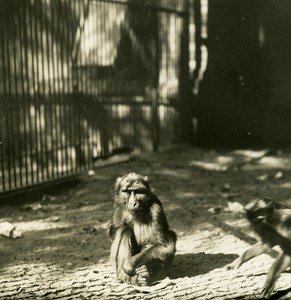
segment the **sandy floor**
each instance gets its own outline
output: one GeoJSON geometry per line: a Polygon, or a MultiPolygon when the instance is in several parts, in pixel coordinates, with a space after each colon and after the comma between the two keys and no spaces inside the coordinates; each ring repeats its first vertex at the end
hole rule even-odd
{"type": "MultiPolygon", "coordinates": [[[[15,225],[22,233],[22,238],[12,239],[0,235],[0,299],[6,299],[185,299],[260,299],[260,291],[273,258],[267,255],[263,255],[250,261],[237,271],[228,271],[225,267],[256,240],[241,212],[241,206],[252,198],[263,195],[271,197],[284,203],[291,204],[291,152],[282,151],[278,152],[250,151],[205,150],[185,146],[171,151],[134,157],[129,161],[120,164],[98,167],[81,176],[81,182],[70,189],[53,195],[39,195],[39,201],[11,206],[2,205],[0,209],[0,222],[7,221],[15,225]],[[153,189],[163,204],[170,226],[178,235],[177,252],[170,278],[153,287],[141,289],[116,282],[113,271],[108,260],[110,245],[108,234],[108,224],[113,204],[113,188],[116,177],[133,171],[149,176],[153,189]]],[[[291,274],[287,272],[282,274],[276,285],[274,299],[291,299],[291,274]]]]}

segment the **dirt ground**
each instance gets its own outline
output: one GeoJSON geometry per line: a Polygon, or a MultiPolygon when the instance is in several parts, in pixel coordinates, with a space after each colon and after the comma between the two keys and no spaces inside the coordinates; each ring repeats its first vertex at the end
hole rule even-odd
{"type": "MultiPolygon", "coordinates": [[[[232,261],[256,240],[243,215],[242,207],[248,200],[260,196],[269,196],[283,203],[291,204],[291,151],[233,150],[223,150],[201,149],[188,146],[184,146],[173,150],[153,154],[134,156],[129,160],[122,163],[96,167],[82,175],[80,182],[68,190],[52,195],[39,195],[39,201],[14,205],[0,205],[0,222],[7,221],[15,225],[22,234],[21,238],[15,239],[0,236],[0,299],[181,299],[261,299],[260,292],[268,270],[274,258],[265,254],[250,261],[237,270],[227,270],[225,266],[232,261]],[[163,204],[170,226],[178,234],[177,251],[170,277],[152,287],[140,288],[119,283],[114,279],[114,272],[109,262],[110,241],[108,235],[108,225],[113,205],[113,187],[116,178],[132,171],[149,176],[152,187],[163,204]]],[[[272,299],[291,299],[291,272],[284,272],[278,280],[272,299]]]]}

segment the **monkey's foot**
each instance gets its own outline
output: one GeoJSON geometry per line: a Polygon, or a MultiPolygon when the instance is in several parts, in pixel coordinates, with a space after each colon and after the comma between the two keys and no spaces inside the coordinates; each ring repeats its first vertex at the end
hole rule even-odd
{"type": "Polygon", "coordinates": [[[147,266],[143,265],[136,269],[136,275],[132,277],[132,284],[134,284],[140,286],[145,286],[149,285],[150,273],[146,267],[147,266]]]}

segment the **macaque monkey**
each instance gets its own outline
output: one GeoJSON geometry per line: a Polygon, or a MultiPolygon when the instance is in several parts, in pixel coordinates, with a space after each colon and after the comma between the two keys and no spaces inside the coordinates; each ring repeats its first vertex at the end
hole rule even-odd
{"type": "Polygon", "coordinates": [[[111,259],[114,265],[117,279],[122,282],[135,285],[144,286],[149,285],[155,281],[166,277],[171,266],[174,257],[176,244],[176,233],[170,230],[161,202],[159,200],[150,189],[148,177],[139,175],[135,173],[130,173],[117,179],[115,187],[115,198],[114,207],[109,234],[112,240],[111,253],[111,259]]]}
{"type": "Polygon", "coordinates": [[[261,240],[250,248],[240,257],[233,262],[228,268],[237,268],[247,261],[263,253],[269,253],[271,248],[279,245],[282,251],[277,257],[268,272],[266,281],[262,290],[262,294],[265,298],[270,296],[275,286],[275,284],[281,273],[289,267],[291,263],[291,209],[285,207],[277,202],[265,197],[264,197],[250,201],[245,207],[246,216],[254,230],[257,233],[261,240]]]}

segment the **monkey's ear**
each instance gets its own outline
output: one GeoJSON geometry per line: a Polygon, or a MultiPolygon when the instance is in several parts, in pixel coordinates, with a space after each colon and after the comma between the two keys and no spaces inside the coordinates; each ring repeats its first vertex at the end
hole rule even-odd
{"type": "Polygon", "coordinates": [[[124,177],[119,177],[116,179],[115,186],[115,191],[118,191],[120,187],[121,182],[123,178],[124,177]]]}

